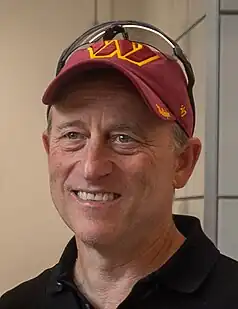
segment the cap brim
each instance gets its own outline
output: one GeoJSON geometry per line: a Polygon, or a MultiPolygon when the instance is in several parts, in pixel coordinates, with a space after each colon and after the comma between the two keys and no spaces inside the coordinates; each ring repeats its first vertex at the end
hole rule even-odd
{"type": "Polygon", "coordinates": [[[60,98],[60,93],[62,93],[62,89],[65,87],[77,77],[84,72],[96,68],[101,68],[110,67],[116,69],[122,73],[130,80],[144,100],[147,105],[163,120],[169,120],[173,121],[176,120],[175,116],[169,111],[167,107],[154,91],[140,78],[140,76],[129,70],[124,66],[106,59],[94,60],[92,59],[88,60],[88,59],[82,61],[59,74],[50,84],[46,90],[42,98],[42,102],[47,105],[52,105],[57,104],[57,102],[60,98]]]}

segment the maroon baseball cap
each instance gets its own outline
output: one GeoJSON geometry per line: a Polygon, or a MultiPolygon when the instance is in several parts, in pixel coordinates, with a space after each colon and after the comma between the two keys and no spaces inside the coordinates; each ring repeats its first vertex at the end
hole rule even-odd
{"type": "Polygon", "coordinates": [[[47,88],[43,96],[42,100],[44,104],[49,105],[57,104],[62,89],[76,77],[90,69],[97,68],[111,67],[120,71],[131,81],[151,109],[162,119],[168,121],[176,121],[183,129],[190,138],[193,134],[194,122],[194,117],[187,90],[187,81],[182,69],[177,61],[145,45],[127,40],[112,40],[108,41],[102,41],[91,44],[90,47],[79,49],[72,53],[68,59],[60,72],[47,88]]]}

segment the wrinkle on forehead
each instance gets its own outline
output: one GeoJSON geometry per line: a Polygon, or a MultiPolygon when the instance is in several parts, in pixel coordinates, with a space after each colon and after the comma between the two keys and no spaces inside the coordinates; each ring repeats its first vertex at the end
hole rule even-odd
{"type": "Polygon", "coordinates": [[[141,104],[141,108],[147,111],[149,109],[148,107],[137,90],[130,80],[120,72],[115,69],[97,69],[99,70],[87,71],[84,75],[80,76],[64,89],[64,93],[60,101],[55,104],[56,109],[60,111],[64,111],[66,107],[66,109],[70,109],[78,106],[82,108],[85,105],[96,103],[96,104],[103,99],[107,104],[116,104],[113,102],[117,101],[117,104],[124,105],[136,105],[137,109],[141,104]]]}
{"type": "MultiPolygon", "coordinates": [[[[87,72],[83,78],[81,76],[65,89],[65,96],[54,108],[65,118],[67,114],[73,115],[75,113],[73,117],[77,117],[77,111],[82,112],[86,111],[87,114],[89,110],[99,113],[106,118],[110,117],[112,120],[136,122],[145,124],[147,128],[155,129],[158,124],[164,123],[164,121],[160,120],[148,106],[143,99],[135,87],[128,78],[118,71],[114,69],[100,69],[102,70],[91,71],[87,72]]],[[[83,112],[84,117],[87,116],[83,112]]]]}

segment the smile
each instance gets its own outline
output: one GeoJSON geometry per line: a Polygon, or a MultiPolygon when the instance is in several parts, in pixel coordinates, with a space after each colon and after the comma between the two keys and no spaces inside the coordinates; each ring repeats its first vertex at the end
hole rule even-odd
{"type": "Polygon", "coordinates": [[[78,191],[73,191],[76,196],[80,199],[84,201],[93,201],[102,202],[113,201],[119,198],[120,196],[120,195],[115,193],[109,192],[98,192],[92,193],[94,192],[78,191]]]}

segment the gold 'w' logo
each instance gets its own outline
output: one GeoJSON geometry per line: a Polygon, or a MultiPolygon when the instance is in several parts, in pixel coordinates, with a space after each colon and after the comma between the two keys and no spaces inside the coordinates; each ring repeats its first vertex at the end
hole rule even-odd
{"type": "Polygon", "coordinates": [[[120,44],[118,40],[109,40],[111,41],[106,41],[102,43],[96,47],[88,47],[89,54],[91,59],[99,59],[112,58],[113,56],[117,56],[117,58],[130,62],[139,66],[142,66],[158,59],[160,55],[157,55],[151,50],[146,46],[141,45],[143,44],[127,41],[120,42],[120,44]]]}

